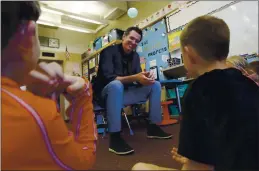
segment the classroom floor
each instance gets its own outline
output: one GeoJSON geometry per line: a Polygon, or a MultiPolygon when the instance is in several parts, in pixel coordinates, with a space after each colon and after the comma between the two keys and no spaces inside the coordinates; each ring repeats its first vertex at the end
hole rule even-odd
{"type": "Polygon", "coordinates": [[[178,169],[180,169],[180,165],[172,160],[170,152],[173,146],[177,146],[178,142],[179,124],[168,126],[163,127],[164,130],[174,135],[173,139],[165,140],[155,140],[146,138],[146,131],[144,123],[140,124],[137,122],[133,122],[131,125],[135,135],[131,136],[127,127],[128,126],[124,126],[123,132],[123,136],[128,143],[135,149],[135,153],[133,155],[123,156],[119,156],[112,153],[108,151],[109,143],[108,135],[103,139],[100,135],[99,138],[97,148],[97,159],[93,170],[130,170],[135,163],[139,162],[143,162],[156,164],[164,167],[168,167],[178,169]]]}

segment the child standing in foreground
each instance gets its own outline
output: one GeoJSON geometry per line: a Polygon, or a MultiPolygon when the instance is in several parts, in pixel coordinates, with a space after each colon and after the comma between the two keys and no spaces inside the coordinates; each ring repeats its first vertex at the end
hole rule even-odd
{"type": "Polygon", "coordinates": [[[2,26],[1,33],[2,37],[1,46],[2,68],[1,72],[2,122],[2,145],[1,149],[2,157],[2,170],[86,170],[91,168],[95,161],[96,139],[97,141],[92,102],[92,91],[89,82],[82,79],[82,78],[64,75],[60,66],[55,63],[48,64],[42,63],[36,68],[40,52],[36,21],[37,21],[40,15],[40,7],[38,1],[3,1],[1,4],[2,26]],[[58,95],[63,92],[66,97],[72,104],[68,109],[67,114],[69,114],[72,122],[72,129],[70,133],[62,117],[58,112],[55,102],[50,98],[58,95]],[[19,89],[22,85],[26,85],[27,91],[19,89]]]}
{"type": "MultiPolygon", "coordinates": [[[[259,89],[255,82],[243,75],[242,72],[235,68],[230,68],[226,64],[226,59],[229,53],[230,31],[226,23],[221,19],[211,16],[201,16],[191,21],[184,29],[180,37],[182,51],[184,64],[187,70],[196,80],[190,84],[185,94],[183,102],[182,118],[179,141],[179,148],[173,150],[173,158],[183,163],[182,170],[259,170],[258,163],[259,144],[258,139],[259,134],[258,130],[259,102],[259,89]]],[[[165,170],[169,168],[158,169],[157,166],[138,163],[133,168],[133,170],[155,169],[160,170],[165,170]]]]}

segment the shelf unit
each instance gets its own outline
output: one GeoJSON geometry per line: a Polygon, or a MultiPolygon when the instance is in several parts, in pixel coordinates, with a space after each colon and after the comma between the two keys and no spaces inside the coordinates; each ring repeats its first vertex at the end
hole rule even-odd
{"type": "Polygon", "coordinates": [[[90,81],[90,74],[91,74],[95,72],[95,69],[93,68],[90,69],[89,66],[89,61],[94,58],[95,58],[95,66],[98,65],[98,61],[99,62],[97,58],[98,58],[98,56],[101,52],[103,50],[108,47],[116,44],[119,44],[123,41],[119,40],[116,40],[112,41],[98,50],[91,54],[87,56],[86,55],[87,52],[83,53],[82,56],[82,73],[83,71],[82,75],[86,75],[84,73],[85,69],[84,66],[87,62],[88,69],[87,67],[88,73],[88,78],[90,81]]]}
{"type": "Polygon", "coordinates": [[[101,51],[110,46],[115,44],[119,44],[123,41],[119,40],[115,40],[111,42],[106,45],[93,53],[87,56],[86,55],[87,52],[86,51],[83,55],[82,53],[82,61],[83,63],[88,60],[92,58],[93,57],[94,57],[100,53],[101,51]]]}
{"type": "Polygon", "coordinates": [[[166,69],[161,72],[165,73],[163,74],[169,78],[173,78],[175,79],[186,76],[187,72],[184,66],[184,64],[180,64],[180,65],[173,66],[166,69]]]}

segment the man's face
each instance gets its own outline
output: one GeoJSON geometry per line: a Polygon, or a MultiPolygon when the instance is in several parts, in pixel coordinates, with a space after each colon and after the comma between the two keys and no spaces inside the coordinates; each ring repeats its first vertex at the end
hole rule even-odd
{"type": "Polygon", "coordinates": [[[123,39],[122,43],[124,50],[126,53],[130,53],[131,52],[135,49],[136,49],[137,46],[141,39],[141,35],[136,32],[137,31],[132,30],[129,34],[130,35],[125,36],[124,34],[122,41],[123,39]]]}

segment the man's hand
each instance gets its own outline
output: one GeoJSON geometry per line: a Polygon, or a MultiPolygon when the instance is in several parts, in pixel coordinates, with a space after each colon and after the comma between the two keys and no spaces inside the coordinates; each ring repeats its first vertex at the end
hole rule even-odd
{"type": "Polygon", "coordinates": [[[141,84],[144,85],[151,85],[156,81],[152,78],[152,74],[150,78],[149,79],[150,73],[148,72],[140,72],[142,73],[138,73],[136,76],[137,81],[141,84]]]}
{"type": "Polygon", "coordinates": [[[145,76],[150,79],[153,80],[155,80],[155,73],[151,71],[152,72],[145,72],[145,76]]]}

